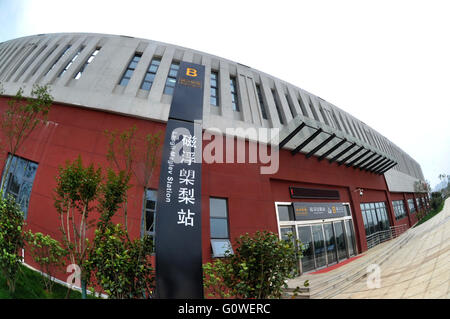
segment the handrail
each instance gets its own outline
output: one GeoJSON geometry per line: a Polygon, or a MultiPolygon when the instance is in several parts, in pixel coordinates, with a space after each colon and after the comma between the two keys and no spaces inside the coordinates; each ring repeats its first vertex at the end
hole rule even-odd
{"type": "Polygon", "coordinates": [[[368,249],[369,249],[381,243],[392,239],[397,237],[406,231],[408,228],[407,224],[402,224],[400,225],[392,226],[388,229],[387,230],[379,231],[370,235],[366,237],[368,249]]]}

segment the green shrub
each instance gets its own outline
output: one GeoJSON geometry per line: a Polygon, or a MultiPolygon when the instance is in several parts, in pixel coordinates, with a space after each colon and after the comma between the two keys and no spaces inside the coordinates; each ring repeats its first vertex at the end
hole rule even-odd
{"type": "Polygon", "coordinates": [[[124,299],[149,297],[154,287],[154,272],[150,262],[150,256],[152,252],[152,245],[151,238],[147,236],[142,239],[129,240],[127,232],[122,225],[109,223],[105,228],[97,229],[94,241],[94,249],[88,261],[88,267],[93,273],[97,282],[109,296],[109,298],[124,299]]]}
{"type": "Polygon", "coordinates": [[[33,233],[29,231],[25,233],[25,239],[28,244],[29,252],[33,259],[40,267],[40,271],[48,275],[48,276],[43,275],[42,280],[46,290],[50,293],[52,292],[54,281],[49,277],[54,277],[55,272],[62,269],[65,263],[65,258],[69,252],[62,248],[59,242],[48,235],[44,235],[41,233],[33,233]]]}
{"type": "Polygon", "coordinates": [[[441,192],[435,192],[431,193],[431,208],[434,210],[436,210],[443,201],[442,194],[441,192]]]}
{"type": "Polygon", "coordinates": [[[266,231],[261,232],[256,232],[254,236],[247,234],[239,237],[236,241],[236,250],[234,254],[227,253],[225,258],[221,259],[217,259],[212,263],[207,263],[203,266],[204,272],[204,284],[207,296],[211,297],[222,298],[226,297],[249,298],[279,298],[282,296],[283,288],[287,288],[286,280],[297,275],[297,268],[298,262],[301,257],[301,243],[296,240],[280,240],[276,234],[266,231]]]}
{"type": "Polygon", "coordinates": [[[19,206],[12,197],[9,196],[5,199],[0,199],[0,270],[3,276],[5,277],[10,293],[14,295],[16,279],[20,266],[23,257],[19,255],[19,251],[24,247],[24,237],[23,233],[24,221],[24,215],[19,206]]]}

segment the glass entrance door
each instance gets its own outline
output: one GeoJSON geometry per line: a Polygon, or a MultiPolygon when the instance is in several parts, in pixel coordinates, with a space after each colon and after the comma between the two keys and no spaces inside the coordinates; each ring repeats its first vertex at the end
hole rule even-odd
{"type": "MultiPolygon", "coordinates": [[[[280,228],[281,239],[285,241],[291,240],[296,248],[297,245],[296,242],[295,243],[296,235],[295,230],[295,226],[286,226],[280,228]]],[[[299,265],[297,262],[297,270],[299,270],[299,265]]]]}
{"type": "Polygon", "coordinates": [[[321,267],[326,266],[326,255],[324,239],[323,229],[321,224],[317,225],[311,225],[313,238],[314,248],[314,253],[316,264],[316,268],[320,268],[321,267]]]}
{"type": "Polygon", "coordinates": [[[347,254],[346,242],[344,230],[343,221],[339,221],[337,222],[333,222],[335,233],[337,250],[338,260],[340,261],[345,259],[348,257],[347,254]]]}
{"type": "Polygon", "coordinates": [[[337,262],[336,247],[336,242],[332,224],[330,223],[323,224],[323,225],[325,237],[326,250],[327,254],[327,264],[329,265],[333,264],[337,262]]]}
{"type": "Polygon", "coordinates": [[[345,220],[347,244],[348,248],[349,256],[352,256],[356,254],[355,240],[353,227],[352,222],[351,220],[345,220]]]}
{"type": "Polygon", "coordinates": [[[295,220],[294,214],[285,209],[288,213],[283,212],[283,207],[291,207],[286,203],[278,205],[278,214],[280,238],[285,240],[288,239],[288,233],[292,233],[303,245],[304,250],[302,252],[303,257],[300,259],[299,266],[301,265],[301,272],[303,273],[335,264],[344,260],[356,254],[356,245],[353,225],[349,208],[346,216],[338,219],[302,221],[295,220]]]}
{"type": "Polygon", "coordinates": [[[311,226],[307,225],[307,226],[297,226],[298,234],[298,238],[304,246],[303,257],[301,258],[302,268],[302,272],[306,272],[315,269],[314,252],[312,239],[311,226]]]}

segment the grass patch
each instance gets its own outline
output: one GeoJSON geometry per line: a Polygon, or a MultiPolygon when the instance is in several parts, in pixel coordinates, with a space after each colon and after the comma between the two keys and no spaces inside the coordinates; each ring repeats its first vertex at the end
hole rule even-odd
{"type": "Polygon", "coordinates": [[[445,200],[443,200],[441,204],[434,210],[432,210],[413,227],[415,227],[420,226],[418,225],[422,224],[430,219],[442,211],[444,206],[445,200]]]}
{"type": "MultiPolygon", "coordinates": [[[[65,299],[68,289],[67,287],[54,282],[52,293],[47,292],[44,287],[41,274],[22,265],[21,266],[16,283],[16,289],[14,295],[10,294],[6,283],[6,279],[0,274],[0,299],[65,299]]],[[[72,289],[69,298],[72,299],[81,299],[81,293],[72,289]]],[[[88,298],[95,298],[93,297],[88,295],[88,298]]]]}

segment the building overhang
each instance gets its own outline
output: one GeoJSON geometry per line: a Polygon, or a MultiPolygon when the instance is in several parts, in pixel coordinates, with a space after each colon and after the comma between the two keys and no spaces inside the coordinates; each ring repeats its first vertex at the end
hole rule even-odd
{"type": "Polygon", "coordinates": [[[393,157],[375,147],[344,132],[335,129],[329,126],[302,116],[298,115],[280,130],[277,142],[272,141],[272,143],[278,144],[279,149],[285,149],[290,150],[293,156],[302,153],[308,158],[315,157],[320,161],[327,158],[330,163],[336,162],[338,166],[344,165],[349,168],[358,169],[381,175],[394,167],[397,163],[393,157]]]}

